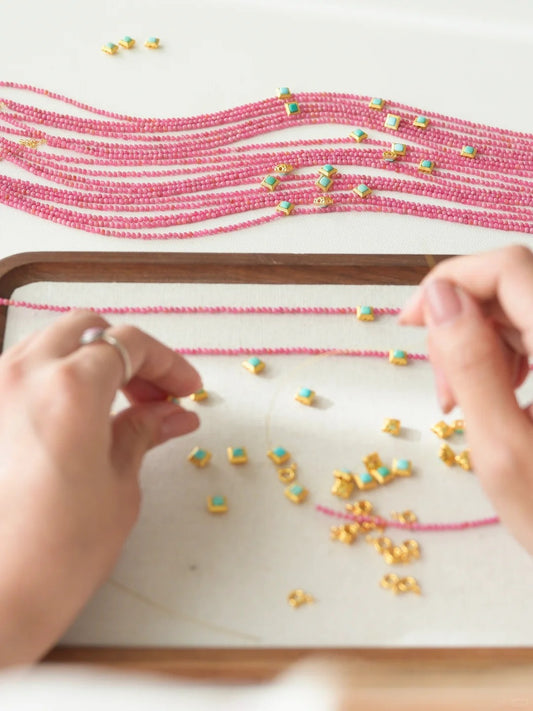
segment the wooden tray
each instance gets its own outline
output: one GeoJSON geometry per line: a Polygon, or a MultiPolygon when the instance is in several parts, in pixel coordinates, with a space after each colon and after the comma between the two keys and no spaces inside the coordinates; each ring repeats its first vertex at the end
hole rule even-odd
{"type": "MultiPolygon", "coordinates": [[[[0,297],[9,298],[18,286],[40,281],[163,283],[176,282],[232,283],[371,284],[416,285],[434,264],[444,258],[419,255],[340,255],[218,254],[39,252],[16,255],[0,261],[0,297]]],[[[47,662],[99,664],[114,668],[164,672],[192,678],[206,678],[230,681],[258,681],[271,678],[294,662],[310,656],[324,656],[342,666],[367,662],[376,664],[365,671],[363,686],[368,687],[384,681],[379,668],[384,664],[395,674],[395,684],[405,677],[411,685],[422,684],[431,676],[434,683],[445,683],[451,675],[489,672],[496,675],[520,669],[533,678],[533,647],[522,648],[368,649],[242,649],[194,649],[99,647],[57,647],[46,657],[47,662]]],[[[7,307],[0,307],[0,341],[3,345],[7,307]]]]}

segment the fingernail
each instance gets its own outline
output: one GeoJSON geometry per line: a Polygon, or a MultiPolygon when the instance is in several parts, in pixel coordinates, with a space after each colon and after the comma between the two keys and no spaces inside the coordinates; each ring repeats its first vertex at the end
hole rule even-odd
{"type": "Polygon", "coordinates": [[[458,316],[462,309],[462,304],[456,288],[449,281],[438,279],[429,282],[425,287],[424,298],[429,310],[430,317],[434,325],[444,325],[451,322],[458,316]]]}

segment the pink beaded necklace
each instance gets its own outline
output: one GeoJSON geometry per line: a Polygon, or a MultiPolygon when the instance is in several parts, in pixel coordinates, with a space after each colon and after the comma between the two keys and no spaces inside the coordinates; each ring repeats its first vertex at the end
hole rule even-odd
{"type": "Polygon", "coordinates": [[[122,238],[150,240],[185,239],[234,231],[294,215],[307,215],[322,212],[380,212],[405,214],[526,233],[533,231],[533,136],[448,117],[369,97],[334,93],[290,93],[218,112],[186,118],[139,118],[98,109],[48,91],[21,84],[0,81],[0,88],[36,93],[82,110],[89,115],[81,117],[49,111],[6,98],[0,99],[0,158],[35,178],[23,179],[0,174],[0,202],[43,218],[92,233],[122,238]],[[266,141],[269,132],[293,129],[299,125],[325,125],[350,127],[345,137],[298,139],[291,130],[291,140],[266,141]],[[215,224],[175,232],[175,228],[213,220],[215,224]],[[222,217],[245,215],[230,224],[216,224],[222,217]]]}

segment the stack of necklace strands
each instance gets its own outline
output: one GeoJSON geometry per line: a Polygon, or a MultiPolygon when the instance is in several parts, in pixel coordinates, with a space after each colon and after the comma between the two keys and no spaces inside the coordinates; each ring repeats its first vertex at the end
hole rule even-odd
{"type": "Polygon", "coordinates": [[[533,136],[445,116],[377,98],[327,92],[291,94],[289,88],[280,88],[275,96],[227,110],[186,118],[139,118],[97,109],[46,90],[0,81],[0,203],[87,232],[119,238],[169,240],[221,234],[293,216],[332,212],[381,212],[405,214],[523,233],[533,232],[533,136]],[[38,108],[30,103],[35,93],[57,102],[60,109],[74,107],[81,117],[38,108]],[[300,138],[299,126],[332,126],[332,138],[300,138]],[[286,130],[286,140],[269,141],[269,133],[286,130]],[[20,93],[26,104],[8,97],[20,93]]]}

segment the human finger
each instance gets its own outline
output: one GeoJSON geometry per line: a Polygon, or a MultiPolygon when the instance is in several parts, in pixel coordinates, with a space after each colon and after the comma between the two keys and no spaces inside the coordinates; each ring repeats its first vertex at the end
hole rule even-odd
{"type": "Polygon", "coordinates": [[[172,438],[192,432],[199,426],[199,419],[195,412],[188,411],[173,403],[165,402],[154,403],[137,405],[122,411],[113,420],[113,441],[111,454],[114,465],[120,473],[136,475],[138,471],[144,456],[149,449],[172,438]]]}
{"type": "Polygon", "coordinates": [[[522,334],[526,348],[531,349],[533,345],[533,310],[531,306],[533,299],[533,253],[525,247],[514,244],[514,246],[477,255],[455,257],[440,263],[424,278],[418,289],[404,308],[398,319],[401,324],[424,325],[423,291],[426,285],[437,279],[444,279],[467,291],[480,302],[493,301],[499,303],[508,322],[522,334]]]}
{"type": "MultiPolygon", "coordinates": [[[[105,333],[116,340],[120,346],[126,353],[130,362],[132,376],[139,378],[167,393],[178,397],[187,395],[201,388],[201,379],[196,369],[181,356],[159,341],[135,327],[127,325],[121,325],[108,328],[105,333]]],[[[96,384],[112,398],[117,390],[125,385],[124,380],[126,363],[119,347],[111,346],[106,341],[97,341],[79,348],[69,356],[70,363],[85,375],[86,379],[96,384]]]]}

